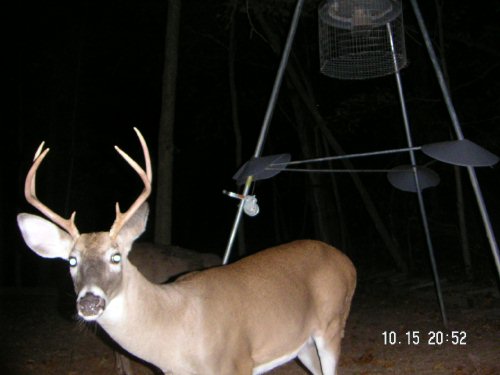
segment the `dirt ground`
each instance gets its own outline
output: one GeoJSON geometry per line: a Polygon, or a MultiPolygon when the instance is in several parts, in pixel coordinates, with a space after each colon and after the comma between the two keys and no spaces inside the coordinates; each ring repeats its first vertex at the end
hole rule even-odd
{"type": "MultiPolygon", "coordinates": [[[[357,291],[344,339],[339,374],[500,374],[500,300],[494,288],[477,290],[468,284],[460,287],[444,288],[444,298],[450,329],[443,328],[437,302],[431,287],[413,290],[409,288],[398,291],[378,287],[357,291]],[[407,344],[408,335],[419,338],[419,344],[407,344]],[[393,340],[394,344],[384,343],[384,331],[388,340],[393,340]],[[451,343],[452,339],[461,340],[462,345],[451,343]]],[[[88,326],[73,319],[69,305],[74,303],[73,296],[62,296],[55,289],[2,289],[0,293],[0,331],[2,335],[0,342],[0,375],[52,375],[115,374],[113,351],[98,332],[95,326],[88,326]]],[[[272,371],[272,375],[295,375],[308,374],[295,361],[272,371]]],[[[136,375],[150,375],[154,372],[142,364],[134,363],[136,375]]]]}

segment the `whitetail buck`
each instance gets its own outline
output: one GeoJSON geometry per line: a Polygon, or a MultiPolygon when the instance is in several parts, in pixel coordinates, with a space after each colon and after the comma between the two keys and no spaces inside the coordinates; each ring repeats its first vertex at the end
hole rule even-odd
{"type": "Polygon", "coordinates": [[[131,353],[155,365],[166,374],[240,375],[261,374],[296,357],[315,375],[336,375],[341,341],[356,282],[355,268],[347,257],[333,247],[320,242],[307,240],[297,241],[265,250],[229,265],[189,274],[178,281],[161,285],[152,284],[143,277],[126,257],[133,243],[145,229],[148,212],[146,201],[151,191],[151,165],[146,143],[137,130],[145,157],[146,172],[122,150],[115,148],[139,175],[144,184],[143,192],[125,213],[121,213],[117,203],[116,219],[109,232],[79,234],[74,222],[74,214],[67,220],[55,213],[37,199],[35,191],[35,174],[47,151],[38,151],[25,183],[25,193],[27,201],[48,217],[54,224],[40,217],[24,213],[18,215],[18,224],[28,246],[40,256],[50,258],[58,257],[68,260],[76,292],[78,313],[84,320],[97,322],[118,344],[131,353]]]}

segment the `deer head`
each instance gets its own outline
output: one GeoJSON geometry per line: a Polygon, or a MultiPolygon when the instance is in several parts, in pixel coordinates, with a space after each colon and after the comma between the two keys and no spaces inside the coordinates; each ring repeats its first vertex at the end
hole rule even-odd
{"type": "Polygon", "coordinates": [[[109,232],[96,232],[80,234],[75,224],[75,213],[65,220],[37,199],[35,184],[36,172],[49,150],[43,150],[44,142],[40,146],[35,155],[34,160],[25,180],[25,196],[28,202],[46,216],[49,220],[32,214],[22,213],[18,215],[17,221],[23,237],[28,247],[40,256],[47,258],[61,258],[68,261],[76,293],[78,314],[85,320],[96,320],[105,310],[109,302],[119,295],[123,287],[122,276],[127,267],[133,267],[129,262],[127,256],[134,242],[145,230],[149,208],[146,201],[151,191],[152,174],[150,157],[147,145],[141,133],[134,128],[142,146],[146,168],[146,172],[131,158],[115,145],[117,151],[137,173],[144,183],[144,190],[126,212],[122,213],[118,203],[116,203],[116,218],[109,232]]]}

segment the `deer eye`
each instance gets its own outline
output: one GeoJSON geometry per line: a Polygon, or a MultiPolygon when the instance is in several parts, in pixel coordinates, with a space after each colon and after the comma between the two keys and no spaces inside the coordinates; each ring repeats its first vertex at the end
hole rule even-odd
{"type": "Polygon", "coordinates": [[[70,267],[74,267],[77,266],[78,262],[76,257],[72,256],[71,255],[68,259],[70,267]]]}
{"type": "Polygon", "coordinates": [[[110,259],[111,263],[115,264],[119,264],[120,263],[122,258],[120,253],[114,253],[115,254],[111,255],[111,257],[110,259]]]}

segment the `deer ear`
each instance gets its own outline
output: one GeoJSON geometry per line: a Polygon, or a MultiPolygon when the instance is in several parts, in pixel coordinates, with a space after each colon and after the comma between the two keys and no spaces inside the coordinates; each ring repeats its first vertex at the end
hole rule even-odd
{"type": "Polygon", "coordinates": [[[145,231],[149,212],[149,206],[147,202],[144,202],[122,228],[119,233],[118,236],[119,239],[124,242],[132,242],[136,239],[145,231]]]}
{"type": "Polygon", "coordinates": [[[41,217],[35,215],[24,213],[17,215],[17,222],[23,237],[28,247],[41,257],[48,258],[58,258],[67,259],[72,248],[73,244],[73,238],[67,233],[51,222],[41,217]]]}

